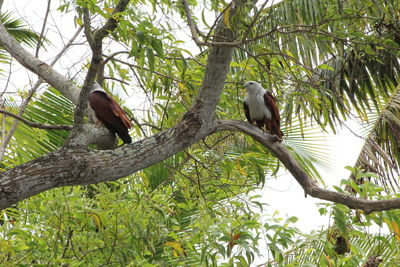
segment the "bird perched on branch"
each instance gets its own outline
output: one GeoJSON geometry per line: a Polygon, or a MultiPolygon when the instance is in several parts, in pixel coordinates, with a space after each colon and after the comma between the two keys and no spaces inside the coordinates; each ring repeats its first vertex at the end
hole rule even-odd
{"type": "Polygon", "coordinates": [[[276,135],[279,141],[282,141],[282,136],[283,134],[280,129],[280,116],[278,107],[272,93],[263,88],[260,83],[253,81],[249,81],[244,84],[244,86],[247,90],[247,94],[244,100],[243,105],[246,117],[248,121],[252,124],[256,124],[260,129],[265,130],[274,135],[276,135]]]}
{"type": "Polygon", "coordinates": [[[112,97],[105,92],[97,82],[95,82],[90,93],[89,98],[89,103],[94,112],[96,117],[111,133],[116,134],[122,139],[125,144],[128,144],[132,142],[131,138],[128,131],[132,126],[132,124],[130,120],[127,116],[125,112],[117,103],[112,97]]]}

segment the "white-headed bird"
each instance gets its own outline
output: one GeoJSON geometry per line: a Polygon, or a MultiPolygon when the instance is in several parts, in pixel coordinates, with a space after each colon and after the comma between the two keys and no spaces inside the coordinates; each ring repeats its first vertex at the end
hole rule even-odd
{"type": "Polygon", "coordinates": [[[244,86],[247,90],[247,94],[244,100],[243,105],[246,117],[248,121],[252,124],[256,124],[260,129],[268,131],[269,133],[277,136],[280,142],[283,134],[280,129],[280,116],[278,107],[272,93],[263,88],[260,83],[253,81],[249,81],[244,84],[244,86]]]}
{"type": "Polygon", "coordinates": [[[132,123],[124,111],[113,98],[106,93],[97,82],[95,82],[90,93],[89,98],[89,103],[94,112],[96,117],[111,133],[116,134],[122,139],[125,144],[128,144],[132,142],[132,140],[129,134],[128,130],[132,127],[132,123]]]}

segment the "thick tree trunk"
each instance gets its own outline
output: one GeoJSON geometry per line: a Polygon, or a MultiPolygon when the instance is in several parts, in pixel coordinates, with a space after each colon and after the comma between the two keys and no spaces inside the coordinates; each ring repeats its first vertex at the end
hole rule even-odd
{"type": "MultiPolygon", "coordinates": [[[[6,208],[22,200],[52,188],[69,185],[82,185],[115,180],[126,176],[159,162],[184,149],[210,134],[214,131],[215,123],[213,115],[225,82],[229,67],[233,47],[211,47],[207,68],[199,96],[193,108],[184,115],[182,121],[172,128],[135,143],[112,150],[91,150],[85,147],[100,135],[104,137],[104,133],[88,127],[78,133],[74,132],[74,141],[70,141],[68,146],[42,157],[16,167],[11,170],[0,174],[0,209],[6,208]]],[[[51,69],[48,65],[33,57],[8,35],[3,25],[0,24],[0,42],[19,62],[32,71],[43,77],[46,81],[58,89],[76,104],[79,93],[65,77],[51,69]]],[[[224,29],[223,19],[216,28],[216,34],[227,41],[231,36],[231,31],[224,29]]]]}
{"type": "Polygon", "coordinates": [[[213,131],[213,129],[203,126],[202,135],[198,134],[201,127],[201,122],[196,116],[188,116],[174,127],[168,130],[159,133],[153,136],[131,144],[120,147],[114,150],[93,150],[84,146],[70,147],[62,148],[47,155],[21,165],[1,174],[0,179],[0,210],[8,207],[24,199],[50,189],[62,186],[73,185],[84,185],[107,181],[112,181],[129,175],[163,160],[186,148],[213,131]]]}

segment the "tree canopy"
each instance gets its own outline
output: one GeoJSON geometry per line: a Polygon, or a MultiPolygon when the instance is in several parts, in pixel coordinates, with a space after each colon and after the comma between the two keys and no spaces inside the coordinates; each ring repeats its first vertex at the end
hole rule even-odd
{"type": "Polygon", "coordinates": [[[400,2],[396,0],[342,1],[283,0],[277,3],[268,1],[155,1],[103,0],[55,1],[47,0],[40,28],[32,29],[29,18],[21,19],[14,10],[0,10],[0,66],[5,82],[0,94],[1,133],[0,164],[0,207],[3,211],[0,223],[0,262],[10,264],[124,265],[139,266],[248,266],[260,257],[266,258],[266,266],[296,265],[325,266],[376,266],[381,263],[391,267],[399,264],[400,216],[400,199],[398,194],[400,123],[399,75],[400,71],[400,2]],[[282,218],[264,204],[254,192],[265,185],[267,178],[276,176],[278,172],[288,172],[301,185],[306,196],[330,201],[319,205],[320,215],[329,214],[333,222],[326,228],[304,234],[296,228],[297,217],[282,218]],[[366,142],[359,152],[350,147],[348,152],[360,155],[349,177],[331,189],[325,187],[320,169],[329,165],[329,152],[324,149],[322,132],[337,132],[352,119],[366,126],[364,132],[352,131],[366,142]],[[243,83],[249,80],[257,81],[273,91],[281,110],[283,142],[244,121],[242,103],[245,93],[243,83]],[[126,146],[106,129],[93,124],[87,102],[90,89],[96,80],[124,107],[134,126],[130,133],[134,141],[126,146]],[[36,80],[17,85],[22,75],[13,75],[12,67],[17,63],[34,74],[36,80]],[[370,230],[377,227],[390,229],[383,233],[370,230]],[[48,51],[56,51],[50,60],[46,58],[48,51]],[[269,218],[260,216],[268,210],[269,218]]]}

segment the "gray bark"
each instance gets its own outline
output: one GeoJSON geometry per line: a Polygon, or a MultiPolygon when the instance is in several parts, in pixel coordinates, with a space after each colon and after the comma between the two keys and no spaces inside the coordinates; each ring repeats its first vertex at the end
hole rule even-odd
{"type": "Polygon", "coordinates": [[[6,29],[2,23],[0,23],[0,44],[23,66],[39,76],[44,79],[47,83],[56,88],[66,97],[74,103],[76,104],[78,100],[79,96],[80,89],[76,86],[67,78],[56,71],[50,66],[46,63],[35,57],[27,51],[13,38],[9,35],[6,29]]]}
{"type": "MultiPolygon", "coordinates": [[[[157,163],[171,156],[213,133],[226,130],[242,132],[251,136],[266,147],[280,160],[309,195],[323,199],[339,203],[368,212],[391,209],[400,208],[400,199],[373,201],[358,199],[349,195],[334,192],[319,188],[290,154],[274,137],[245,122],[232,120],[216,121],[213,115],[224,85],[230,62],[233,46],[218,45],[211,47],[204,79],[198,96],[192,109],[183,116],[182,120],[173,127],[157,134],[134,143],[111,150],[90,150],[86,145],[100,139],[108,138],[104,131],[99,131],[97,127],[83,125],[70,144],[58,150],[16,167],[0,174],[0,210],[9,207],[17,202],[44,191],[57,187],[69,185],[83,185],[119,179],[157,163]]],[[[78,103],[79,89],[62,75],[53,70],[50,66],[29,54],[13,39],[7,33],[4,27],[0,22],[0,44],[24,66],[40,76],[74,102],[78,103]]],[[[216,31],[216,35],[222,37],[221,40],[230,40],[231,32],[225,28],[221,19],[216,31]]]]}

